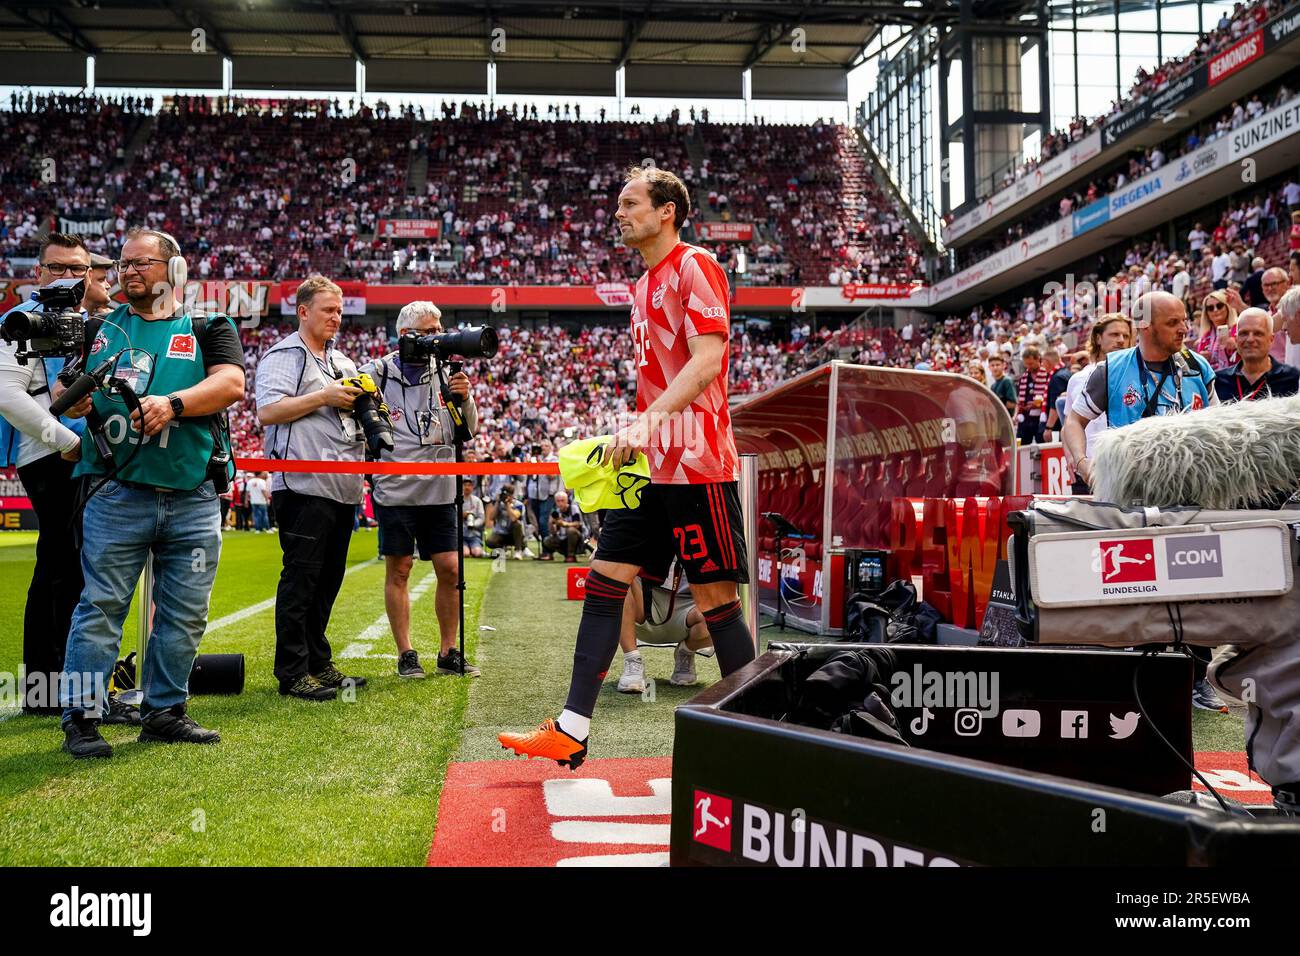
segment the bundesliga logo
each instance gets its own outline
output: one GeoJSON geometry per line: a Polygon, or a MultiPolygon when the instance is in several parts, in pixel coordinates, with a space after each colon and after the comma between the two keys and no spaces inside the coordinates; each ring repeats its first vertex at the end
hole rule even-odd
{"type": "Polygon", "coordinates": [[[1143,539],[1099,542],[1099,550],[1095,552],[1093,569],[1101,574],[1103,584],[1144,582],[1154,582],[1156,578],[1153,539],[1143,539]]]}
{"type": "Polygon", "coordinates": [[[731,851],[732,800],[699,790],[695,790],[694,795],[693,836],[696,842],[727,852],[731,851]]]}
{"type": "Polygon", "coordinates": [[[193,360],[195,356],[195,340],[193,334],[178,334],[172,336],[166,357],[193,360]]]}

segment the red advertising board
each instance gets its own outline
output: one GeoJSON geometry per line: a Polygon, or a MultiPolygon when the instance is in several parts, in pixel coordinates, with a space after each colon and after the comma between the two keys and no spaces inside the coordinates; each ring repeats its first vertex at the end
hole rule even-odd
{"type": "MultiPolygon", "coordinates": [[[[346,280],[336,281],[343,293],[343,315],[364,315],[367,310],[367,285],[364,281],[346,280]]],[[[282,315],[293,315],[296,310],[296,291],[302,280],[280,282],[279,297],[282,315]]]]}
{"type": "Polygon", "coordinates": [[[1257,30],[1211,60],[1208,65],[1208,84],[1212,85],[1226,78],[1263,55],[1264,49],[1264,35],[1262,30],[1257,30]]]}
{"type": "MultiPolygon", "coordinates": [[[[354,297],[353,289],[364,301],[365,311],[397,309],[414,300],[432,300],[442,308],[459,308],[499,310],[542,309],[628,309],[631,305],[631,287],[626,283],[602,283],[598,285],[375,285],[342,283],[346,295],[354,297]]],[[[264,314],[281,307],[284,296],[293,296],[301,279],[273,283],[246,280],[194,282],[187,286],[187,301],[194,286],[195,300],[214,310],[224,303],[228,314],[238,318],[264,314]]],[[[791,286],[738,286],[732,304],[734,309],[781,311],[802,310],[808,288],[791,286]]],[[[29,278],[0,278],[0,314],[28,299],[36,284],[29,278]]],[[[853,308],[852,300],[845,300],[837,287],[812,287],[818,308],[853,308]]]]}
{"type": "Polygon", "coordinates": [[[20,480],[14,467],[0,468],[0,530],[37,530],[36,516],[26,491],[20,480]]]}
{"type": "Polygon", "coordinates": [[[382,238],[393,239],[435,239],[439,237],[441,223],[437,220],[413,219],[378,219],[376,235],[382,238]]]}
{"type": "Polygon", "coordinates": [[[718,241],[729,241],[750,242],[753,237],[753,225],[749,223],[712,221],[696,223],[695,227],[698,237],[703,240],[718,241]]]}
{"type": "Polygon", "coordinates": [[[870,283],[847,283],[842,288],[842,296],[850,301],[860,298],[906,298],[914,292],[916,287],[911,285],[870,283]]]}

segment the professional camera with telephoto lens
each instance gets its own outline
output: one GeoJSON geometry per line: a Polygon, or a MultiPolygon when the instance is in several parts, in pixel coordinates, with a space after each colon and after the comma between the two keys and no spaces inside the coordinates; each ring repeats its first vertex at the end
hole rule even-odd
{"type": "Polygon", "coordinates": [[[80,309],[85,290],[85,279],[68,278],[59,280],[37,290],[35,296],[39,308],[29,311],[11,311],[0,327],[0,336],[7,342],[23,344],[15,355],[18,362],[25,365],[29,358],[68,357],[81,353],[85,343],[85,318],[80,309]]]}
{"type": "Polygon", "coordinates": [[[389,411],[376,384],[368,374],[362,373],[355,377],[343,378],[342,385],[358,388],[363,391],[353,403],[352,412],[362,429],[367,445],[367,456],[369,460],[377,460],[382,451],[390,452],[394,449],[393,427],[389,411]]]}
{"type": "Polygon", "coordinates": [[[415,364],[433,357],[444,360],[457,355],[467,358],[491,358],[497,353],[499,341],[497,332],[492,326],[462,328],[458,331],[425,334],[412,330],[405,332],[399,339],[399,358],[405,364],[415,364]]]}

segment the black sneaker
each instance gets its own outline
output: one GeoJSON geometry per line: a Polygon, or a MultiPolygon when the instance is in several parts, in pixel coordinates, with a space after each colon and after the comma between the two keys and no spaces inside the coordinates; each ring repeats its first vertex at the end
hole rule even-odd
{"type": "Polygon", "coordinates": [[[137,726],[141,724],[142,720],[139,708],[126,704],[115,694],[109,694],[108,699],[108,706],[101,722],[107,725],[128,725],[137,726]]]}
{"type": "MultiPolygon", "coordinates": [[[[437,667],[436,672],[441,675],[461,675],[460,665],[463,659],[458,648],[454,647],[445,653],[440,653],[437,658],[437,667]]],[[[480,670],[466,660],[464,666],[464,677],[476,677],[480,675],[480,670]]]]}
{"type": "Polygon", "coordinates": [[[343,688],[347,682],[351,682],[351,686],[357,688],[364,687],[367,683],[367,679],[359,676],[346,676],[331,662],[321,672],[311,675],[323,686],[333,688],[343,688]]]}
{"type": "Polygon", "coordinates": [[[1293,784],[1288,787],[1274,787],[1272,791],[1274,808],[1279,815],[1296,818],[1300,818],[1300,785],[1293,784]]]}
{"type": "Polygon", "coordinates": [[[111,756],[112,748],[99,732],[99,720],[85,717],[84,714],[74,714],[63,726],[65,737],[62,749],[77,759],[90,758],[106,758],[111,756]]]}
{"type": "Polygon", "coordinates": [[[1229,713],[1229,709],[1219,697],[1213,687],[1208,680],[1204,678],[1194,683],[1192,695],[1192,707],[1199,709],[1214,712],[1229,713]]]}
{"type": "Polygon", "coordinates": [[[413,649],[400,654],[397,664],[397,672],[400,677],[423,679],[427,676],[420,664],[417,652],[413,649]]]}
{"type": "Polygon", "coordinates": [[[185,704],[181,703],[165,709],[152,711],[142,717],[142,730],[138,738],[139,742],[214,744],[221,740],[218,731],[203,728],[186,714],[185,704]]]}
{"type": "Polygon", "coordinates": [[[315,678],[309,675],[302,675],[290,684],[281,684],[278,692],[282,695],[312,701],[321,701],[334,700],[338,694],[333,687],[327,687],[315,678]]]}

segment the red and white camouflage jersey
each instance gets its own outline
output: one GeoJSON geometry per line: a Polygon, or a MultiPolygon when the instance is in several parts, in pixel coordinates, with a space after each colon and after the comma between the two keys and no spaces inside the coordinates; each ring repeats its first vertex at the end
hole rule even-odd
{"type": "MultiPolygon", "coordinates": [[[[701,248],[680,241],[667,256],[638,280],[631,315],[631,327],[637,362],[637,412],[644,412],[664,391],[691,359],[687,340],[702,333],[729,336],[729,291],[725,273],[714,257],[701,248]]],[[[653,431],[647,451],[653,484],[703,484],[738,480],[738,460],[729,413],[727,389],[727,358],[725,353],[719,374],[680,415],[653,431]]]]}

